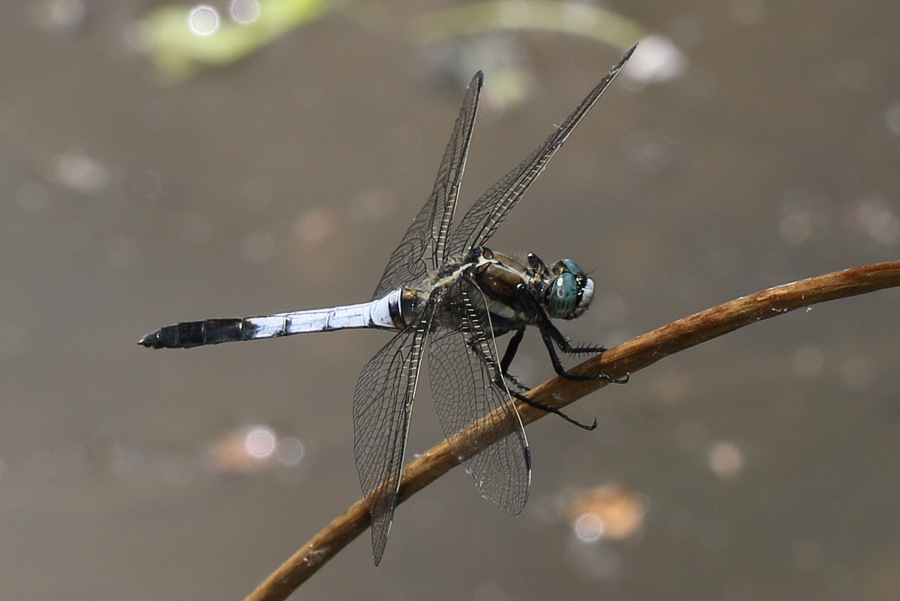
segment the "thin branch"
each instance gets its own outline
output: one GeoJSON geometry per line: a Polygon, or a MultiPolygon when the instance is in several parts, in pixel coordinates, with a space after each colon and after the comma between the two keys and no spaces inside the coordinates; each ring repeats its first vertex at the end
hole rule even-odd
{"type": "MultiPolygon", "coordinates": [[[[900,261],[850,269],[779,286],[728,302],[669,324],[618,346],[588,360],[570,371],[575,374],[607,374],[616,378],[638,371],[670,355],[751,324],[819,303],[900,286],[900,261]]],[[[364,500],[360,500],[328,525],[259,586],[245,601],[282,601],[344,547],[369,526],[369,515],[364,500]]],[[[403,470],[398,502],[401,503],[460,463],[451,452],[448,442],[444,441],[410,463],[403,470]]],[[[606,381],[577,381],[555,378],[532,390],[528,396],[544,404],[561,408],[606,385],[606,381]]],[[[518,409],[524,423],[528,424],[547,415],[544,411],[519,402],[518,409]]],[[[473,455],[481,450],[468,441],[455,448],[471,448],[473,455]]],[[[473,429],[471,425],[454,437],[463,441],[473,429]]],[[[478,428],[483,446],[490,444],[482,428],[478,428]]]]}

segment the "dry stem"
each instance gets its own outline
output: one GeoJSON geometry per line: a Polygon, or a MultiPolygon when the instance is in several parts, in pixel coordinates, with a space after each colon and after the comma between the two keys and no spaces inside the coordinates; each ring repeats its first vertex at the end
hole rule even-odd
{"type": "MultiPolygon", "coordinates": [[[[822,302],[863,294],[886,288],[900,286],[900,261],[845,270],[779,286],[746,296],[679,320],[629,341],[592,358],[570,371],[576,374],[607,374],[615,378],[636,372],[670,355],[750,324],[822,302]]],[[[245,601],[282,601],[331,558],[369,526],[369,514],[364,500],[359,500],[322,530],[261,584],[245,601]]],[[[401,503],[457,465],[457,461],[445,440],[410,463],[403,470],[398,502],[401,503]]],[[[603,381],[574,381],[556,378],[533,389],[529,397],[546,405],[563,407],[607,384],[603,381]]],[[[543,417],[547,413],[519,402],[518,409],[525,425],[543,417]]],[[[455,436],[467,437],[471,427],[455,436]]]]}

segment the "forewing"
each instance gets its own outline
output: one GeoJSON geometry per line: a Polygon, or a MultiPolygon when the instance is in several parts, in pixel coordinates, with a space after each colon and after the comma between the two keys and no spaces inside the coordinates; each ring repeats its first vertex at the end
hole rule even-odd
{"type": "Polygon", "coordinates": [[[428,317],[423,318],[400,332],[369,361],[360,374],[353,401],[354,447],[356,465],[362,490],[370,511],[373,554],[376,565],[380,562],[385,548],[394,512],[411,411],[415,393],[428,317]]]}
{"type": "Polygon", "coordinates": [[[429,340],[429,370],[433,399],[440,423],[455,455],[462,460],[465,468],[472,475],[480,493],[509,513],[518,514],[525,506],[530,480],[530,454],[522,423],[501,377],[495,344],[481,293],[477,288],[463,283],[455,286],[450,293],[454,297],[439,309],[443,313],[434,320],[441,323],[429,340]],[[456,441],[453,435],[470,426],[476,428],[469,444],[456,441]],[[482,443],[487,447],[479,453],[471,455],[482,443]],[[448,311],[451,301],[454,307],[452,316],[448,311]]]}
{"type": "Polygon", "coordinates": [[[635,48],[629,50],[554,133],[529,156],[482,195],[463,217],[457,230],[453,233],[449,251],[450,256],[461,256],[471,248],[484,245],[503,222],[535,180],[555,153],[563,144],[631,56],[635,48]]]}
{"type": "Polygon", "coordinates": [[[470,83],[439,168],[432,193],[407,231],[400,244],[391,255],[384,273],[372,298],[381,298],[384,294],[402,286],[413,286],[423,280],[429,269],[436,270],[443,265],[447,238],[456,207],[460,183],[464,170],[483,83],[482,73],[478,72],[470,83]]]}

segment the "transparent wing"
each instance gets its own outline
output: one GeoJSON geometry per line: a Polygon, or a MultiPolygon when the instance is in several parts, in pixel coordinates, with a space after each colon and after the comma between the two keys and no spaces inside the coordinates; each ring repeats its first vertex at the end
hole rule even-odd
{"type": "Polygon", "coordinates": [[[554,133],[528,157],[493,186],[469,209],[454,232],[449,247],[449,256],[463,256],[470,248],[479,247],[485,244],[507,217],[550,160],[602,94],[634,52],[634,47],[629,50],[554,133]]]}
{"type": "Polygon", "coordinates": [[[518,514],[525,506],[530,480],[530,454],[522,423],[500,375],[496,349],[482,294],[476,287],[461,282],[448,291],[434,321],[440,324],[429,340],[429,371],[433,398],[440,423],[455,455],[463,461],[464,467],[472,476],[481,494],[509,513],[518,514]],[[471,446],[463,446],[453,438],[455,434],[474,423],[477,431],[471,446]],[[471,454],[481,442],[489,445],[478,454],[471,454]]]}
{"type": "Polygon", "coordinates": [[[373,552],[376,566],[380,561],[385,548],[394,511],[411,412],[429,318],[423,317],[416,323],[401,331],[370,360],[360,374],[353,401],[354,447],[356,465],[362,490],[370,511],[373,552]]]}
{"type": "Polygon", "coordinates": [[[482,73],[478,72],[470,83],[442,160],[432,193],[407,231],[400,244],[391,255],[385,270],[373,296],[374,300],[399,287],[415,285],[424,279],[429,268],[436,271],[443,264],[446,250],[445,245],[456,207],[460,183],[464,170],[483,83],[482,73]]]}

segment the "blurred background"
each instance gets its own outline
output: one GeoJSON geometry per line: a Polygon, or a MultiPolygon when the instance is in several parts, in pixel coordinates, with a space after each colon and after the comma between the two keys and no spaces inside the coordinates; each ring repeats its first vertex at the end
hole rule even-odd
{"type": "MultiPolygon", "coordinates": [[[[599,289],[591,312],[562,329],[578,341],[612,345],[723,301],[801,278],[900,257],[900,6],[893,0],[841,3],[757,0],[522,4],[222,2],[203,7],[128,0],[36,0],[7,2],[0,28],[0,591],[9,599],[239,599],[360,495],[352,454],[351,399],[359,370],[388,338],[385,332],[351,331],[183,351],[150,351],[134,345],[141,334],[180,320],[260,314],[367,301],[394,246],[428,195],[466,84],[482,68],[487,84],[462,190],[463,209],[545,139],[633,42],[648,39],[491,242],[499,250],[572,258],[591,271],[599,289]]],[[[367,532],[304,586],[307,598],[426,599],[896,599],[900,580],[900,292],[889,290],[775,318],[667,359],[570,407],[573,417],[601,424],[589,434],[550,416],[528,429],[535,466],[529,506],[514,519],[480,498],[466,473],[456,470],[399,508],[383,563],[375,570],[367,532]]],[[[424,384],[413,417],[408,454],[422,452],[441,439],[424,384]]],[[[536,335],[531,335],[512,370],[527,382],[539,383],[553,373],[536,335]]]]}

